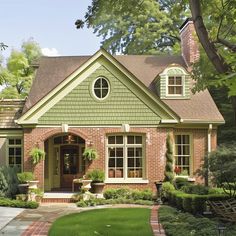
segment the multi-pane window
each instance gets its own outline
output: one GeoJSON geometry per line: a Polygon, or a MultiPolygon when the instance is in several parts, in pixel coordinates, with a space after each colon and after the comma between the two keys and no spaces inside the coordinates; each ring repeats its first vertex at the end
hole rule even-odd
{"type": "Polygon", "coordinates": [[[18,168],[19,172],[21,171],[22,161],[22,140],[18,138],[11,138],[9,139],[8,140],[8,165],[12,167],[16,166],[18,168]]]}
{"type": "Polygon", "coordinates": [[[99,77],[99,79],[98,77],[94,83],[93,88],[94,95],[99,99],[104,99],[108,96],[109,90],[109,82],[107,81],[108,80],[102,77],[99,77]]]}
{"type": "Polygon", "coordinates": [[[190,139],[190,135],[175,135],[175,173],[178,175],[189,176],[190,174],[190,168],[191,152],[190,139]]]}
{"type": "Polygon", "coordinates": [[[183,90],[182,77],[180,76],[169,76],[168,79],[168,94],[171,95],[181,95],[183,94],[183,90]]]}
{"type": "Polygon", "coordinates": [[[130,178],[143,178],[143,162],[144,158],[143,141],[143,137],[139,135],[114,135],[112,136],[108,136],[108,178],[121,178],[125,179],[130,178]]]}

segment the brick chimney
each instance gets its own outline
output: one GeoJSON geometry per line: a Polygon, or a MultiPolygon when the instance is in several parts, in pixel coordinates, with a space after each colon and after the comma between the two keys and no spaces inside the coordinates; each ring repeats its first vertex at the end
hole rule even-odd
{"type": "Polygon", "coordinates": [[[180,28],[181,47],[182,55],[184,59],[188,66],[189,66],[195,62],[199,59],[200,55],[198,44],[196,40],[197,40],[197,36],[195,30],[195,28],[193,22],[191,18],[188,18],[182,25],[180,28]]]}

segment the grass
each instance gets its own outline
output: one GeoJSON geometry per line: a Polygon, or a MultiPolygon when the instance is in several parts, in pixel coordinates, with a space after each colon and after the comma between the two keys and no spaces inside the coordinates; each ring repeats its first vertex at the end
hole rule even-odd
{"type": "MultiPolygon", "coordinates": [[[[216,219],[217,218],[211,219],[209,219],[205,217],[196,217],[189,213],[185,213],[181,212],[174,208],[167,206],[162,206],[159,210],[159,217],[160,221],[164,228],[167,236],[211,236],[218,235],[218,230],[217,230],[219,223],[223,224],[216,219]]],[[[234,224],[228,223],[223,225],[227,226],[226,227],[225,236],[229,236],[236,235],[236,225],[234,224]]]]}
{"type": "Polygon", "coordinates": [[[145,236],[152,236],[152,232],[151,227],[149,222],[150,218],[150,209],[142,208],[114,208],[112,209],[98,209],[94,210],[86,211],[79,213],[71,214],[60,218],[55,221],[49,231],[49,236],[89,236],[97,235],[108,236],[145,236]]]}

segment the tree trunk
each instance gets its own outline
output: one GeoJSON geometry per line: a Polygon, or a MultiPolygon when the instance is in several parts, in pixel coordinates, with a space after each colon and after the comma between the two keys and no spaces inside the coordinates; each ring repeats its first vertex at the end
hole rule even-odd
{"type": "Polygon", "coordinates": [[[197,35],[201,44],[205,51],[209,59],[219,73],[224,73],[228,72],[230,68],[229,67],[225,62],[221,55],[217,53],[217,51],[213,43],[209,41],[208,33],[204,24],[202,16],[201,9],[200,0],[189,0],[192,17],[197,35]]]}

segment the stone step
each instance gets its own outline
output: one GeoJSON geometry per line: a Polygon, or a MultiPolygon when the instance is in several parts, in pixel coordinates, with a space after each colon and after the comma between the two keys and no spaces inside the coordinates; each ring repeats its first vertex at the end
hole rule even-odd
{"type": "Polygon", "coordinates": [[[73,193],[69,192],[71,193],[53,192],[45,192],[43,197],[41,201],[43,203],[68,203],[75,202],[73,198],[72,199],[73,193]]]}

